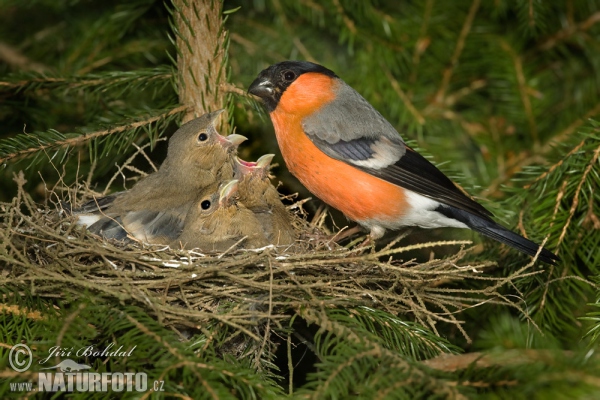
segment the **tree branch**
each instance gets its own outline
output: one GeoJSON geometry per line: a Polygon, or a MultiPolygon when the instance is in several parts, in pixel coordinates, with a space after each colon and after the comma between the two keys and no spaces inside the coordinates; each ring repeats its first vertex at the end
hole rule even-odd
{"type": "Polygon", "coordinates": [[[178,113],[185,112],[188,108],[185,106],[180,106],[165,113],[144,120],[110,129],[99,131],[70,138],[58,141],[52,143],[29,148],[13,152],[6,155],[0,159],[0,165],[7,161],[33,153],[46,150],[50,148],[73,146],[104,136],[129,130],[138,128],[142,126],[150,124],[178,113]]]}
{"type": "MultiPolygon", "coordinates": [[[[183,117],[183,123],[207,112],[226,107],[226,93],[222,90],[220,85],[226,82],[226,42],[227,38],[226,31],[223,26],[222,9],[222,1],[213,1],[191,2],[183,0],[173,0],[175,23],[173,30],[177,37],[178,56],[177,64],[180,77],[179,90],[180,103],[189,108],[189,112],[183,117]]],[[[225,128],[222,123],[221,129],[225,128]]]]}

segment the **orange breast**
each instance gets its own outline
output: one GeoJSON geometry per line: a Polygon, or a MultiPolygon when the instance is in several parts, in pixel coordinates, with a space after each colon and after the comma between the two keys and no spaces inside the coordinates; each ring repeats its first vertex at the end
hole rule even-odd
{"type": "MultiPolygon", "coordinates": [[[[298,96],[298,91],[304,90],[304,85],[296,87],[299,80],[310,74],[304,74],[285,91],[276,110],[271,115],[279,147],[290,172],[310,191],[326,203],[342,212],[349,218],[358,222],[370,220],[395,221],[402,217],[409,208],[402,188],[380,179],[340,161],[333,159],[318,149],[310,140],[302,130],[302,118],[328,102],[326,97],[321,96],[321,104],[314,104],[315,92],[313,91],[309,101],[297,103],[297,99],[308,98],[308,96],[298,96]],[[292,107],[294,102],[288,99],[295,99],[297,106],[292,107]]],[[[331,86],[331,79],[326,77],[319,84],[322,91],[326,85],[331,86]]],[[[312,89],[316,86],[311,81],[312,89]]]]}

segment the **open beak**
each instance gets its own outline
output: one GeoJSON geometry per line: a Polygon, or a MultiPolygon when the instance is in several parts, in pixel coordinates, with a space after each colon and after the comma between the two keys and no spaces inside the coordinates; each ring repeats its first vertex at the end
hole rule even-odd
{"type": "Polygon", "coordinates": [[[245,136],[237,134],[229,134],[225,139],[229,141],[231,143],[236,147],[237,147],[243,142],[247,140],[248,140],[245,136]]]}
{"type": "MultiPolygon", "coordinates": [[[[225,137],[217,133],[217,138],[220,144],[225,147],[230,147],[232,146],[236,148],[243,142],[247,140],[247,137],[237,134],[232,134],[225,137]]],[[[214,129],[215,123],[219,115],[225,111],[225,109],[221,109],[208,114],[208,116],[211,124],[214,129]]]]}
{"type": "Polygon", "coordinates": [[[217,134],[217,138],[220,144],[225,147],[232,147],[236,148],[243,142],[247,140],[248,139],[244,136],[237,134],[232,134],[225,137],[219,134],[217,134]]]}
{"type": "Polygon", "coordinates": [[[250,162],[243,160],[236,156],[235,158],[236,164],[236,172],[235,177],[241,179],[244,175],[251,174],[254,169],[256,168],[257,164],[256,162],[250,162]]]}
{"type": "Polygon", "coordinates": [[[273,154],[266,154],[262,156],[256,161],[256,167],[263,169],[268,168],[270,165],[275,155],[273,154]]]}
{"type": "Polygon", "coordinates": [[[267,154],[262,156],[255,162],[251,162],[245,161],[237,157],[235,159],[237,163],[236,168],[236,178],[240,179],[245,175],[251,174],[268,173],[268,168],[273,159],[275,155],[273,154],[267,154]]]}
{"type": "Polygon", "coordinates": [[[228,182],[220,189],[219,196],[219,205],[222,206],[230,202],[233,196],[237,193],[238,189],[238,185],[239,181],[235,179],[228,182]]]}

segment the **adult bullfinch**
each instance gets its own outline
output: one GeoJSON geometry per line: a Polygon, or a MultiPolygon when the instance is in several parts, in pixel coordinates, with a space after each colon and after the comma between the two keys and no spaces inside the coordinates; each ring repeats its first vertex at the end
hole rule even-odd
{"type": "Polygon", "coordinates": [[[259,221],[263,231],[271,244],[280,245],[291,245],[295,240],[295,233],[289,213],[281,201],[278,191],[271,183],[269,177],[269,172],[270,164],[274,156],[273,154],[262,155],[256,162],[248,162],[238,159],[238,164],[236,170],[239,177],[239,200],[242,204],[253,212],[259,221]]]}
{"type": "Polygon", "coordinates": [[[244,206],[238,199],[238,180],[231,180],[222,184],[216,192],[201,197],[195,201],[186,216],[183,230],[180,236],[171,243],[171,247],[183,247],[189,249],[199,248],[204,251],[223,251],[238,243],[243,248],[255,248],[265,246],[269,244],[254,213],[244,206]]]}
{"type": "Polygon", "coordinates": [[[167,157],[157,171],[143,178],[129,190],[92,200],[72,212],[78,217],[78,224],[86,226],[93,233],[109,238],[124,240],[131,237],[147,243],[166,244],[179,236],[188,210],[202,191],[223,181],[233,179],[234,175],[234,166],[238,145],[247,139],[240,135],[221,136],[216,130],[214,124],[223,110],[219,110],[202,116],[184,124],[175,132],[168,142],[167,157]]]}
{"type": "MultiPolygon", "coordinates": [[[[535,255],[539,248],[537,244],[499,225],[491,219],[492,214],[457,188],[453,182],[423,157],[406,145],[394,127],[359,94],[329,69],[313,63],[300,61],[286,61],[271,66],[261,72],[250,86],[249,92],[261,98],[269,112],[282,155],[290,171],[310,191],[325,202],[369,230],[373,240],[381,237],[387,229],[397,229],[404,226],[416,226],[424,228],[453,227],[471,229],[530,255],[535,255]]],[[[546,249],[541,249],[539,260],[554,264],[560,258],[546,249]]]]}

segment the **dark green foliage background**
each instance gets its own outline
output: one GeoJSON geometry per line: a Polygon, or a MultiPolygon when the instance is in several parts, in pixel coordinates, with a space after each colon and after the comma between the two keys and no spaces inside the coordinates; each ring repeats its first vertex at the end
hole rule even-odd
{"type": "MultiPolygon", "coordinates": [[[[444,398],[462,395],[480,398],[556,398],[558,392],[566,398],[592,398],[600,392],[597,350],[600,325],[597,285],[600,274],[599,166],[600,72],[600,2],[591,0],[559,1],[458,1],[228,0],[224,2],[230,36],[229,69],[234,117],[237,132],[251,138],[241,149],[243,158],[254,159],[265,153],[276,153],[280,166],[275,172],[286,193],[309,194],[288,174],[279,156],[270,121],[257,103],[242,94],[260,70],[284,59],[307,59],[328,66],[365,97],[410,141],[495,214],[500,222],[556,250],[563,260],[558,266],[536,265],[543,273],[517,281],[510,296],[518,296],[532,320],[498,306],[482,305],[462,314],[466,329],[475,342],[469,344],[452,328],[438,327],[443,340],[421,327],[408,326],[410,316],[394,316],[405,323],[389,323],[390,315],[375,312],[367,319],[334,310],[327,316],[350,332],[375,335],[367,344],[343,339],[342,330],[312,332],[318,367],[311,366],[296,394],[317,398],[349,398],[359,393],[365,398],[444,398]],[[486,368],[473,368],[457,372],[430,372],[418,362],[436,354],[479,351],[495,354],[526,349],[548,349],[553,356],[523,364],[508,362],[486,368]],[[350,366],[337,375],[333,371],[345,362],[350,366]]],[[[94,163],[94,180],[101,191],[118,164],[134,151],[130,143],[142,144],[175,131],[180,115],[163,116],[178,106],[175,51],[169,18],[171,5],[156,1],[1,0],[0,5],[0,42],[25,58],[20,59],[3,50],[0,55],[0,201],[9,201],[17,194],[12,174],[25,168],[29,192],[40,202],[62,174],[67,185],[86,176],[94,163]],[[152,118],[158,121],[86,141],[84,134],[120,127],[152,118]],[[70,138],[69,146],[55,145],[70,138]]],[[[141,344],[149,359],[129,361],[128,368],[159,370],[183,359],[215,364],[216,370],[205,376],[221,397],[276,398],[288,392],[285,361],[273,361],[281,370],[256,370],[245,361],[225,360],[217,350],[200,352],[170,337],[171,333],[138,309],[114,303],[85,306],[80,323],[95,325],[97,332],[69,331],[73,344],[138,332],[138,327],[125,313],[175,346],[178,356],[142,336],[122,340],[141,344]],[[101,324],[97,317],[110,311],[110,319],[122,322],[101,324]],[[236,378],[221,374],[220,370],[236,371],[236,378]]],[[[0,341],[8,346],[32,335],[52,340],[68,312],[55,315],[52,307],[17,285],[5,288],[4,302],[33,308],[53,317],[42,323],[4,313],[0,341]]],[[[486,241],[471,257],[498,261],[498,277],[525,266],[528,258],[486,241]]],[[[175,369],[166,377],[171,392],[208,396],[185,369],[175,369]]],[[[459,236],[481,240],[468,232],[441,231],[416,233],[412,240],[459,236]]],[[[151,153],[158,164],[164,156],[164,145],[151,153]]]]}

